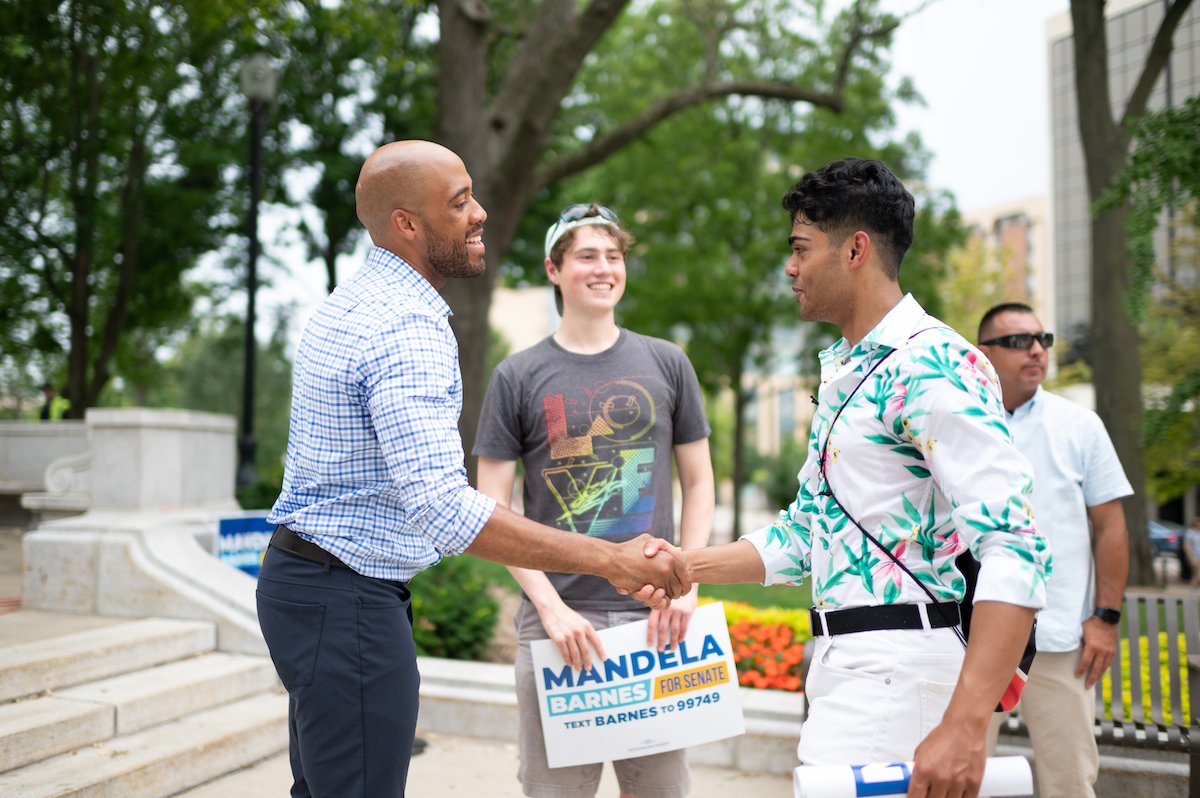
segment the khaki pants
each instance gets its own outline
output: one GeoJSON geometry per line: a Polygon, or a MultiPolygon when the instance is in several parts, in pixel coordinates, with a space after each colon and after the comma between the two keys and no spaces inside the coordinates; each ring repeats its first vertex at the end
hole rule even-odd
{"type": "MultiPolygon", "coordinates": [[[[1018,709],[1028,728],[1034,751],[1039,798],[1094,798],[1093,786],[1098,776],[1099,758],[1093,730],[1095,715],[1095,692],[1085,688],[1083,678],[1073,675],[1081,656],[1081,650],[1066,652],[1039,652],[1036,656],[1018,709]]],[[[989,730],[988,745],[989,755],[994,754],[999,728],[1006,715],[995,713],[989,730]]]]}

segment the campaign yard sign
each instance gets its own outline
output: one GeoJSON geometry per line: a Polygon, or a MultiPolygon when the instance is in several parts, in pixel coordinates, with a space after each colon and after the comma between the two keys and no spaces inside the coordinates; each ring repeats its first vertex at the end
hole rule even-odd
{"type": "Polygon", "coordinates": [[[574,670],[565,664],[554,642],[547,640],[532,641],[531,648],[549,767],[558,767],[624,759],[683,748],[744,733],[744,722],[735,667],[722,603],[699,606],[692,618],[686,638],[676,647],[662,652],[646,647],[647,621],[640,621],[599,631],[608,659],[593,662],[589,671],[574,670]]]}
{"type": "Polygon", "coordinates": [[[266,522],[266,510],[257,513],[249,512],[243,515],[218,519],[218,531],[214,541],[214,553],[218,560],[256,577],[260,571],[262,557],[276,527],[266,522]]]}

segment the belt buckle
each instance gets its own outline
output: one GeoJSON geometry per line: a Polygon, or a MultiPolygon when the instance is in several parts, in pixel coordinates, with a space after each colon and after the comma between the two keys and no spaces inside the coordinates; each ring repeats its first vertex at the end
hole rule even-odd
{"type": "Polygon", "coordinates": [[[820,634],[824,636],[830,636],[826,614],[829,611],[825,609],[818,609],[814,608],[813,611],[819,620],[821,630],[820,634]]]}

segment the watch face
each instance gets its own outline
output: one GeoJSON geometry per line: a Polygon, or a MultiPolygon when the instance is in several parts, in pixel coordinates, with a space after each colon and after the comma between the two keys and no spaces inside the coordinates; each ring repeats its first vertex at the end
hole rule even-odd
{"type": "Polygon", "coordinates": [[[1121,615],[1120,611],[1112,608],[1097,608],[1094,614],[1102,620],[1110,624],[1116,624],[1119,622],[1121,615]]]}

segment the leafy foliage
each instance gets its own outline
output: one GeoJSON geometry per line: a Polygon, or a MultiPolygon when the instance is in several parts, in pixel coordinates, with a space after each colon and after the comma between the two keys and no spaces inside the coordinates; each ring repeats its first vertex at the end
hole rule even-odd
{"type": "Polygon", "coordinates": [[[1200,415],[1194,407],[1200,396],[1200,333],[1195,322],[1200,316],[1200,291],[1193,282],[1200,273],[1200,249],[1196,236],[1200,222],[1200,97],[1189,98],[1182,105],[1144,115],[1133,129],[1133,143],[1126,166],[1096,206],[1102,212],[1130,204],[1127,224],[1132,272],[1129,305],[1138,318],[1144,352],[1143,377],[1148,399],[1142,430],[1145,439],[1148,489],[1155,500],[1164,502],[1182,495],[1200,479],[1200,455],[1196,454],[1200,433],[1200,415]],[[1168,246],[1163,263],[1157,259],[1154,240],[1163,223],[1165,210],[1168,246]]]}
{"type": "Polygon", "coordinates": [[[192,298],[180,276],[231,232],[238,200],[233,196],[229,166],[244,159],[231,145],[240,140],[242,121],[232,106],[237,95],[235,66],[251,37],[246,26],[274,4],[229,0],[190,0],[169,3],[134,0],[122,4],[14,2],[0,5],[0,29],[6,32],[0,54],[0,253],[0,291],[5,309],[0,327],[6,353],[65,352],[68,358],[67,393],[76,408],[94,404],[108,383],[124,332],[176,330],[189,314],[192,298]]]}
{"type": "MultiPolygon", "coordinates": [[[[1195,406],[1200,394],[1200,330],[1200,286],[1188,286],[1159,271],[1159,287],[1152,311],[1141,322],[1143,347],[1147,354],[1143,368],[1147,405],[1143,423],[1146,451],[1148,490],[1157,502],[1164,503],[1183,495],[1200,481],[1200,413],[1195,406]]],[[[1185,240],[1191,242],[1193,274],[1200,274],[1200,258],[1193,237],[1182,237],[1175,242],[1182,247],[1185,240]]]]}
{"type": "Polygon", "coordinates": [[[446,557],[437,565],[417,575],[409,584],[412,595],[413,633],[418,655],[457,659],[480,659],[484,655],[493,635],[499,610],[498,602],[487,592],[488,582],[478,560],[470,555],[446,557]]]}
{"type": "Polygon", "coordinates": [[[1096,204],[1096,213],[1103,213],[1116,209],[1128,202],[1130,209],[1127,224],[1132,272],[1128,302],[1139,319],[1147,308],[1157,262],[1153,238],[1164,209],[1176,210],[1193,230],[1200,227],[1200,125],[1200,96],[1188,98],[1182,105],[1144,115],[1133,128],[1133,142],[1126,166],[1096,204]]]}
{"type": "Polygon", "coordinates": [[[365,156],[384,141],[402,138],[432,138],[436,114],[434,94],[436,64],[431,44],[416,37],[417,21],[429,4],[402,0],[345,0],[333,5],[307,0],[292,5],[271,36],[284,59],[277,113],[289,135],[282,137],[274,174],[281,175],[277,191],[280,200],[295,205],[311,204],[310,212],[301,216],[296,226],[309,258],[325,264],[329,292],[337,286],[337,258],[351,252],[364,233],[355,212],[354,187],[365,156]]]}
{"type": "MultiPolygon", "coordinates": [[[[759,97],[733,97],[691,108],[668,119],[597,166],[562,182],[538,198],[511,252],[518,259],[505,267],[515,279],[540,280],[541,234],[560,206],[594,200],[614,207],[639,241],[628,260],[629,286],[617,314],[622,324],[643,333],[674,340],[684,347],[707,394],[730,390],[735,396],[731,444],[713,439],[713,447],[732,457],[735,494],[744,477],[739,442],[744,436],[745,406],[752,398],[746,375],[815,371],[817,350],[837,336],[829,325],[798,327],[799,318],[784,273],[789,222],[779,203],[785,191],[809,169],[849,154],[883,159],[904,178],[919,179],[926,155],[915,137],[897,137],[892,105],[916,97],[906,82],[893,92],[886,84],[889,38],[883,35],[866,42],[848,64],[847,99],[840,113],[798,102],[769,102],[759,97]]],[[[839,61],[831,50],[855,21],[850,11],[828,21],[820,4],[777,3],[770,0],[694,4],[660,0],[640,12],[628,11],[581,72],[571,104],[561,113],[561,134],[547,155],[579,147],[579,142],[620,124],[647,97],[664,96],[691,84],[761,73],[802,86],[832,84],[839,61]],[[661,53],[670,51],[682,68],[663,71],[661,53]],[[719,59],[705,49],[720,40],[719,59]],[[812,38],[820,30],[830,31],[827,41],[812,38]]],[[[901,282],[935,315],[942,307],[936,284],[944,273],[944,253],[964,236],[950,196],[920,190],[915,245],[906,259],[901,282]]],[[[859,11],[875,14],[876,3],[864,3],[859,11]]],[[[882,14],[878,24],[886,27],[893,19],[882,14]]]]}
{"type": "Polygon", "coordinates": [[[779,452],[771,457],[757,454],[753,457],[750,466],[751,479],[763,489],[770,507],[787,508],[796,498],[798,484],[797,473],[806,458],[808,435],[800,435],[786,436],[782,439],[779,452]]]}
{"type": "Polygon", "coordinates": [[[976,238],[949,253],[946,258],[946,277],[940,282],[939,291],[944,309],[940,318],[970,342],[976,340],[979,321],[987,310],[1007,299],[1002,271],[1000,265],[1005,260],[1004,256],[989,257],[982,238],[976,238]]]}

